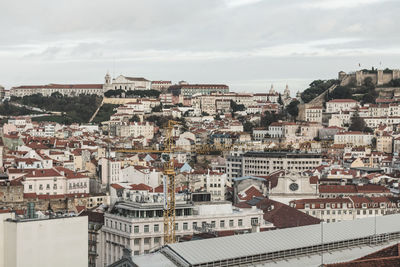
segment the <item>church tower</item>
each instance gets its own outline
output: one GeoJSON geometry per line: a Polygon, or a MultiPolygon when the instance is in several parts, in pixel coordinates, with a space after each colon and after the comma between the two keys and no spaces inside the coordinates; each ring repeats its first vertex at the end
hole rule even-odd
{"type": "Polygon", "coordinates": [[[111,78],[110,74],[109,73],[108,71],[104,78],[105,79],[105,83],[103,85],[103,91],[105,92],[111,89],[112,89],[111,78]]]}
{"type": "Polygon", "coordinates": [[[105,76],[105,85],[111,85],[111,77],[108,71],[107,74],[105,76]]]}
{"type": "Polygon", "coordinates": [[[271,84],[271,87],[269,91],[269,94],[275,94],[275,90],[274,89],[273,84],[271,84]]]}
{"type": "Polygon", "coordinates": [[[287,83],[283,94],[284,99],[289,99],[290,97],[290,90],[288,86],[288,85],[287,83]]]}

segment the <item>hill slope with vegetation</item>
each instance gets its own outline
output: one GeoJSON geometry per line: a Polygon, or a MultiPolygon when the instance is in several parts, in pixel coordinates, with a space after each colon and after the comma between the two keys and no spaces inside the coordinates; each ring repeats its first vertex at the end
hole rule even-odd
{"type": "MultiPolygon", "coordinates": [[[[38,94],[28,96],[20,97],[12,97],[10,102],[13,102],[28,106],[36,107],[42,109],[46,111],[53,111],[62,113],[62,119],[59,118],[55,119],[52,116],[48,118],[49,120],[54,121],[52,120],[60,121],[65,124],[78,123],[83,123],[88,122],[90,118],[102,101],[101,97],[94,95],[83,95],[72,97],[64,96],[58,93],[54,93],[49,97],[38,94]]],[[[42,120],[46,119],[44,116],[42,120]]]]}

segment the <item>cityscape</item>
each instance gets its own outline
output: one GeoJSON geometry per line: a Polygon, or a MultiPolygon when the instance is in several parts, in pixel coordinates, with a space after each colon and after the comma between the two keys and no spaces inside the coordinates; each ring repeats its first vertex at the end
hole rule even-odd
{"type": "Polygon", "coordinates": [[[83,267],[305,266],[347,267],[354,266],[400,266],[400,69],[397,37],[393,37],[400,5],[395,1],[332,1],[305,0],[282,2],[257,0],[179,1],[116,1],[117,7],[101,0],[97,5],[74,0],[69,3],[52,4],[47,0],[37,6],[7,4],[0,28],[11,36],[0,45],[0,56],[3,60],[0,93],[0,267],[50,266],[83,267]],[[272,23],[275,14],[293,16],[291,27],[281,21],[272,23]],[[36,18],[30,13],[43,7],[43,17],[36,18]],[[371,24],[370,15],[387,15],[371,24]],[[93,21],[94,13],[104,17],[104,21],[93,21]],[[13,15],[26,16],[24,21],[17,21],[13,15]],[[272,20],[259,17],[264,11],[272,20]],[[310,25],[308,14],[316,15],[310,25]]]}

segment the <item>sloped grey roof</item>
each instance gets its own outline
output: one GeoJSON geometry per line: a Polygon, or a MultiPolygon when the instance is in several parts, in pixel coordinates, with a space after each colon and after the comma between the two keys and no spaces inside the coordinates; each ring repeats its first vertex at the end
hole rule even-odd
{"type": "MultiPolygon", "coordinates": [[[[188,242],[172,244],[168,245],[163,251],[174,258],[178,258],[190,265],[210,262],[267,253],[291,249],[306,247],[321,244],[321,224],[319,224],[264,232],[240,235],[188,242]]],[[[400,232],[400,213],[394,215],[380,216],[376,217],[376,225],[374,217],[342,222],[323,224],[323,243],[328,243],[367,237],[376,234],[400,232]]]]}

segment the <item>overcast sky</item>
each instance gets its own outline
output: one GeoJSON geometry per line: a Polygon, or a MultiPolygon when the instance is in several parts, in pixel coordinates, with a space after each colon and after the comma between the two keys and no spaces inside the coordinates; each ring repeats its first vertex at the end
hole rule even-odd
{"type": "Polygon", "coordinates": [[[362,68],[381,67],[400,68],[400,1],[395,0],[154,0],[68,0],[63,1],[45,0],[8,1],[2,0],[0,6],[0,83],[8,89],[13,86],[28,84],[67,83],[102,83],[107,70],[112,75],[142,76],[151,80],[185,80],[191,83],[225,83],[235,91],[248,92],[265,91],[272,83],[279,92],[287,82],[293,93],[306,88],[310,81],[319,78],[335,78],[339,70],[350,71],[357,69],[360,62],[362,68]]]}

